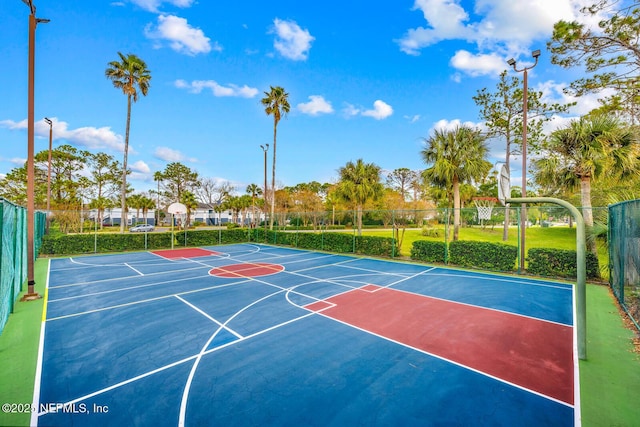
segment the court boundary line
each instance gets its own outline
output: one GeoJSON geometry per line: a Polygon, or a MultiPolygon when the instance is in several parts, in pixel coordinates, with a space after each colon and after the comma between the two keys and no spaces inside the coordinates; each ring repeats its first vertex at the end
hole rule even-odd
{"type": "Polygon", "coordinates": [[[34,383],[34,387],[32,399],[32,408],[37,408],[37,410],[31,412],[30,423],[31,426],[37,426],[38,420],[38,416],[37,412],[39,411],[40,395],[42,376],[44,357],[44,347],[46,323],[46,319],[48,296],[48,291],[51,269],[50,271],[51,260],[49,258],[47,268],[48,266],[47,276],[45,284],[45,292],[43,304],[43,311],[41,321],[41,326],[38,349],[38,353],[36,365],[36,369],[34,383]]]}
{"type": "MultiPolygon", "coordinates": [[[[573,333],[573,353],[574,375],[574,426],[581,426],[581,410],[580,387],[580,368],[579,363],[578,340],[578,328],[575,326],[573,333]]],[[[575,286],[572,293],[573,311],[573,318],[574,324],[577,325],[577,300],[575,286]]]]}

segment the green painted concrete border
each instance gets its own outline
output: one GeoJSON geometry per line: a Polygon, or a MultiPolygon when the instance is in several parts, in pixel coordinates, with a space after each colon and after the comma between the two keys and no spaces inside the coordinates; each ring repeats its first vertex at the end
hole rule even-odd
{"type": "MultiPolygon", "coordinates": [[[[633,352],[633,332],[624,327],[616,305],[608,287],[588,284],[587,289],[587,320],[590,325],[587,334],[589,349],[588,359],[580,361],[581,409],[582,425],[586,427],[615,426],[628,426],[637,424],[639,413],[637,399],[640,394],[640,356],[633,352]]],[[[17,303],[0,339],[0,403],[11,403],[32,404],[43,306],[43,299],[35,301],[17,303]]],[[[7,414],[0,411],[0,426],[29,426],[31,414],[7,414]]],[[[36,291],[43,296],[47,275],[48,259],[39,259],[36,263],[36,291]]]]}
{"type": "MultiPolygon", "coordinates": [[[[31,405],[33,398],[33,392],[39,347],[39,340],[43,314],[44,298],[27,302],[16,302],[13,313],[11,314],[0,338],[0,404],[10,403],[31,405]]],[[[0,409],[0,426],[30,426],[31,413],[6,413],[0,409]]],[[[44,297],[49,261],[45,259],[38,259],[35,264],[35,291],[44,297]]],[[[26,285],[25,290],[21,293],[20,297],[26,292],[26,285]]]]}
{"type": "Polygon", "coordinates": [[[602,285],[589,285],[587,291],[587,321],[589,325],[587,336],[589,352],[587,360],[580,360],[579,365],[580,369],[581,403],[582,425],[586,427],[618,426],[632,426],[640,423],[640,355],[634,353],[632,341],[634,332],[625,328],[613,296],[609,288],[602,285]]]}

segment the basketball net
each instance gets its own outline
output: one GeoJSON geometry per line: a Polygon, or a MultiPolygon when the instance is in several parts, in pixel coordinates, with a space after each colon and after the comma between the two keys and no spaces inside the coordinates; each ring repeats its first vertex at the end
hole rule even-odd
{"type": "Polygon", "coordinates": [[[488,197],[486,198],[474,198],[474,203],[477,209],[478,215],[478,219],[482,221],[491,219],[492,210],[495,204],[495,199],[488,197]]]}

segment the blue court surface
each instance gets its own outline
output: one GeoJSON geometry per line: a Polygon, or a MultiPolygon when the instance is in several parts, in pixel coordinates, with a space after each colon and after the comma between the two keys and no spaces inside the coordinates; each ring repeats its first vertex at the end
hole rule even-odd
{"type": "Polygon", "coordinates": [[[568,426],[580,424],[575,346],[573,287],[569,284],[340,255],[253,244],[237,244],[178,250],[51,259],[34,400],[40,410],[32,415],[32,425],[51,426],[423,426],[427,425],[568,426]]]}

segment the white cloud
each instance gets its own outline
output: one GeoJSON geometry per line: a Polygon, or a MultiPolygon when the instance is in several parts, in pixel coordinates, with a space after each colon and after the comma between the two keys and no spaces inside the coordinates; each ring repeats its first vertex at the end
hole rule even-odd
{"type": "MultiPolygon", "coordinates": [[[[554,24],[561,20],[595,23],[602,18],[598,16],[586,18],[580,11],[582,7],[590,5],[593,0],[537,0],[533,2],[506,0],[476,0],[464,3],[460,0],[414,0],[413,11],[420,10],[426,22],[424,27],[408,29],[403,37],[395,41],[399,46],[400,50],[410,55],[419,55],[422,49],[445,40],[460,40],[476,44],[479,52],[489,51],[498,52],[491,55],[469,54],[465,57],[460,50],[452,60],[452,65],[468,74],[475,76],[489,74],[496,66],[493,62],[498,58],[517,57],[522,54],[529,55],[530,45],[533,40],[539,40],[543,43],[551,37],[554,24]]],[[[461,78],[454,75],[454,80],[461,78]]],[[[501,70],[506,67],[502,65],[501,70]]]]}
{"type": "Polygon", "coordinates": [[[504,70],[506,66],[506,62],[505,58],[494,53],[490,54],[477,54],[475,55],[465,50],[458,50],[451,59],[450,62],[453,68],[460,70],[474,77],[484,75],[497,75],[504,70]]]}
{"type": "Polygon", "coordinates": [[[430,28],[419,27],[415,29],[409,29],[403,38],[395,41],[400,45],[400,49],[404,52],[411,55],[419,55],[420,49],[443,40],[450,39],[467,39],[471,37],[473,32],[465,23],[469,18],[467,12],[454,0],[415,0],[413,10],[421,10],[430,28]]]}
{"type": "Polygon", "coordinates": [[[241,87],[231,84],[225,87],[212,80],[195,80],[190,83],[180,79],[175,81],[174,84],[177,88],[186,89],[192,93],[201,93],[203,89],[210,89],[213,95],[217,97],[234,97],[253,98],[259,93],[258,89],[249,87],[250,86],[245,85],[241,87]]]}
{"type": "Polygon", "coordinates": [[[131,171],[146,174],[150,173],[151,171],[150,167],[149,167],[144,161],[140,160],[130,165],[131,171]]]}
{"type": "Polygon", "coordinates": [[[549,103],[559,103],[564,104],[576,102],[575,106],[571,108],[571,113],[580,116],[584,115],[601,106],[601,104],[598,100],[611,96],[616,92],[612,89],[605,89],[597,93],[592,93],[577,97],[564,93],[564,89],[570,85],[563,83],[557,83],[551,80],[536,85],[534,89],[543,93],[543,97],[542,102],[549,103]]]}
{"type": "MultiPolygon", "coordinates": [[[[82,127],[74,129],[68,129],[68,122],[60,121],[55,117],[52,117],[53,140],[64,140],[72,144],[92,149],[110,149],[116,151],[123,152],[124,148],[124,137],[113,132],[110,127],[82,127]]],[[[49,132],[49,126],[43,119],[34,123],[34,134],[39,137],[48,138],[49,132]]],[[[27,129],[27,119],[17,122],[10,120],[0,121],[0,126],[13,130],[23,130],[27,129]]],[[[133,153],[136,152],[130,147],[128,152],[133,153]]]]}
{"type": "Polygon", "coordinates": [[[387,118],[393,114],[393,108],[388,104],[380,100],[376,100],[373,105],[375,105],[373,109],[361,112],[361,115],[364,116],[372,117],[377,120],[381,120],[387,118]]]}
{"type": "Polygon", "coordinates": [[[415,115],[411,116],[406,115],[402,116],[411,123],[415,123],[419,121],[421,117],[420,115],[415,115]]]}
{"type": "Polygon", "coordinates": [[[179,151],[166,147],[157,147],[154,153],[155,157],[164,161],[169,162],[180,162],[187,161],[197,163],[197,159],[193,158],[189,158],[179,151]]]}
{"type": "MultiPolygon", "coordinates": [[[[145,35],[152,40],[167,40],[170,46],[174,51],[192,56],[202,53],[207,53],[212,50],[212,46],[210,42],[210,38],[206,37],[201,29],[190,26],[186,19],[171,15],[159,15],[157,26],[154,28],[153,24],[148,24],[145,29],[145,35]]],[[[220,51],[223,49],[216,42],[213,46],[213,50],[220,51]]]]}
{"type": "Polygon", "coordinates": [[[342,111],[345,116],[345,117],[349,118],[350,117],[357,116],[362,111],[353,105],[347,103],[345,107],[342,111]]]}
{"type": "Polygon", "coordinates": [[[326,101],[323,96],[316,95],[312,95],[308,97],[310,101],[306,103],[301,103],[296,106],[302,113],[314,116],[321,114],[329,114],[334,112],[333,108],[330,102],[326,101]]]}
{"type": "Polygon", "coordinates": [[[157,12],[159,7],[164,3],[167,3],[174,6],[184,8],[190,7],[194,2],[196,0],[132,0],[130,1],[145,10],[152,12],[157,12]]]}
{"type": "Polygon", "coordinates": [[[345,107],[342,111],[347,118],[359,115],[368,117],[372,117],[377,120],[381,120],[387,118],[393,114],[393,108],[388,104],[381,100],[376,100],[373,105],[374,108],[369,110],[364,110],[353,105],[347,103],[345,107]]]}
{"type": "Polygon", "coordinates": [[[9,162],[17,166],[21,167],[26,163],[27,159],[25,158],[13,158],[9,159],[9,162]]]}
{"type": "Polygon", "coordinates": [[[301,29],[297,23],[293,21],[284,21],[277,18],[274,21],[274,27],[268,33],[276,33],[276,38],[274,41],[274,47],[283,57],[293,60],[306,60],[308,56],[308,52],[311,47],[311,42],[316,39],[310,35],[308,30],[301,29]]]}

